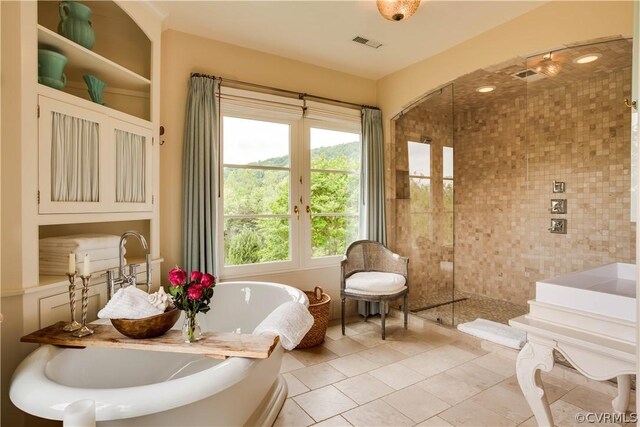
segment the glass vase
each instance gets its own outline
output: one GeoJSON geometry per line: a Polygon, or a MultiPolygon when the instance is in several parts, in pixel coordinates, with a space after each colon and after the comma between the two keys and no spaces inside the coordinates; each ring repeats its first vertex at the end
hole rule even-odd
{"type": "Polygon", "coordinates": [[[182,330],[182,336],[185,342],[190,343],[195,342],[203,338],[201,329],[197,319],[197,313],[190,311],[185,311],[185,316],[183,325],[182,330]]]}

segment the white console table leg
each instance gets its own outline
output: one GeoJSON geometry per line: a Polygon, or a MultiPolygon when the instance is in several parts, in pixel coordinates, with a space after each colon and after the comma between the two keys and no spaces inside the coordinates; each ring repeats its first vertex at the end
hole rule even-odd
{"type": "Polygon", "coordinates": [[[631,375],[621,375],[617,377],[618,390],[618,394],[612,402],[613,409],[618,413],[625,413],[629,406],[629,402],[631,386],[631,375]]]}
{"type": "Polygon", "coordinates": [[[540,370],[548,372],[554,367],[553,348],[533,342],[527,342],[518,355],[516,366],[518,382],[539,426],[549,427],[553,427],[553,418],[541,379],[540,370]]]}

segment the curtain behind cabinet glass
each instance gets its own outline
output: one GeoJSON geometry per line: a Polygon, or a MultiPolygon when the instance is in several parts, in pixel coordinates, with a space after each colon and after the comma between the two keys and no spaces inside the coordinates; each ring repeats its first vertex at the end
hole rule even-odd
{"type": "Polygon", "coordinates": [[[145,191],[146,187],[145,178],[146,171],[145,150],[145,137],[133,133],[115,129],[116,155],[116,202],[145,202],[145,191]]]}
{"type": "Polygon", "coordinates": [[[59,113],[52,112],[51,175],[51,201],[99,202],[99,127],[97,123],[59,113]]]}

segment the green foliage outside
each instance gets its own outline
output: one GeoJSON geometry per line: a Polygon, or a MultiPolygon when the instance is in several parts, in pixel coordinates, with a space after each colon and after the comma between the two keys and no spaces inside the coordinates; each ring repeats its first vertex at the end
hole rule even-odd
{"type": "Polygon", "coordinates": [[[443,180],[442,195],[442,224],[435,224],[436,208],[432,208],[432,190],[437,192],[437,188],[432,188],[432,182],[430,178],[423,178],[411,177],[410,182],[411,212],[411,220],[412,234],[414,238],[423,238],[440,241],[442,244],[449,245],[453,244],[454,232],[453,212],[454,190],[454,182],[451,180],[443,180]]]}
{"type": "MultiPolygon", "coordinates": [[[[354,174],[327,172],[311,172],[312,237],[313,257],[343,254],[347,244],[358,237],[358,213],[360,193],[359,181],[360,143],[354,142],[327,147],[322,147],[311,150],[311,169],[331,171],[354,171],[354,174]],[[322,216],[336,213],[354,214],[352,216],[322,216]]],[[[272,214],[285,216],[289,214],[289,171],[263,169],[224,168],[224,215],[249,215],[272,214]]],[[[273,261],[282,261],[290,259],[289,248],[289,222],[287,217],[275,218],[225,218],[224,233],[225,265],[239,265],[273,261]]],[[[249,166],[289,167],[289,157],[278,157],[254,163],[249,166]]],[[[300,215],[307,214],[301,209],[300,215]]]]}

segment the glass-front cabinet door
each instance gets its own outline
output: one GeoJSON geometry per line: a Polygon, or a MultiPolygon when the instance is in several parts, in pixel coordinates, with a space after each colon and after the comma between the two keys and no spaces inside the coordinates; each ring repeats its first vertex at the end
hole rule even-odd
{"type": "Polygon", "coordinates": [[[152,131],[148,129],[122,121],[112,119],[112,131],[113,159],[112,164],[116,167],[112,170],[115,175],[110,177],[114,185],[111,199],[115,205],[115,211],[144,211],[151,210],[152,200],[152,149],[152,131]]]}
{"type": "Polygon", "coordinates": [[[38,156],[39,214],[152,211],[152,132],[149,128],[114,118],[102,113],[41,96],[39,100],[39,151],[38,156]]]}
{"type": "Polygon", "coordinates": [[[39,102],[39,169],[39,213],[99,212],[104,210],[104,193],[105,171],[103,167],[105,146],[105,129],[103,115],[96,112],[41,96],[39,102]]]}

